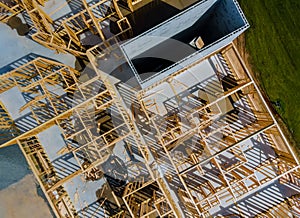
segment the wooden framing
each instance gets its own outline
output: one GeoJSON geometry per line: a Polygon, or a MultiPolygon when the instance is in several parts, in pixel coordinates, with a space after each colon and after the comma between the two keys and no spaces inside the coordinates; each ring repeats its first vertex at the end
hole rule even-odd
{"type": "Polygon", "coordinates": [[[14,121],[11,117],[9,113],[6,108],[0,100],[0,142],[2,143],[10,140],[14,137],[16,137],[19,133],[19,132],[15,125],[14,121]]]}
{"type": "Polygon", "coordinates": [[[84,39],[92,35],[99,37],[99,40],[103,42],[108,47],[111,45],[107,42],[112,35],[106,33],[109,29],[110,22],[115,22],[116,26],[113,35],[122,35],[124,39],[130,35],[131,26],[126,17],[124,17],[120,10],[116,0],[102,0],[97,2],[89,3],[85,0],[82,1],[83,10],[72,16],[65,19],[59,24],[55,23],[50,16],[46,14],[40,6],[38,0],[22,0],[25,9],[31,19],[37,32],[31,35],[34,40],[48,48],[56,50],[57,52],[70,53],[75,56],[85,56],[86,48],[91,45],[85,46],[84,39]]]}
{"type": "Polygon", "coordinates": [[[0,1],[0,22],[6,23],[9,19],[17,15],[23,11],[24,9],[22,4],[21,1],[15,0],[11,1],[8,1],[10,2],[4,1],[0,1]]]}
{"type": "MultiPolygon", "coordinates": [[[[76,211],[64,187],[66,183],[82,174],[87,179],[97,180],[103,177],[103,173],[98,173],[99,169],[97,167],[107,160],[112,151],[113,147],[119,142],[124,141],[136,144],[135,140],[130,131],[128,122],[124,122],[123,117],[111,117],[104,111],[111,110],[120,115],[118,105],[115,100],[116,96],[111,95],[112,89],[108,90],[101,80],[97,77],[86,81],[79,81],[79,72],[58,62],[42,58],[38,58],[2,76],[2,86],[8,89],[13,87],[17,87],[21,93],[28,95],[27,103],[20,108],[20,111],[30,110],[28,115],[35,121],[37,126],[32,129],[22,133],[17,137],[13,139],[13,143],[18,143],[44,191],[53,209],[58,216],[69,217],[76,217],[76,211]],[[77,163],[78,169],[75,171],[71,168],[64,173],[60,172],[54,162],[50,160],[41,144],[37,135],[54,125],[58,126],[62,133],[64,140],[66,140],[66,147],[57,151],[59,156],[69,155],[73,156],[77,163]],[[54,92],[59,89],[59,93],[54,92]],[[84,165],[88,162],[88,166],[84,165]]],[[[115,217],[123,217],[128,213],[123,209],[112,216],[115,217]]],[[[7,112],[3,110],[3,119],[8,125],[8,121],[4,116],[8,116],[7,112]]],[[[3,125],[0,130],[4,129],[3,125]]],[[[12,142],[3,144],[7,145],[12,142]]]]}
{"type": "Polygon", "coordinates": [[[56,183],[59,183],[59,178],[56,176],[55,171],[42,146],[36,136],[34,136],[26,139],[18,140],[19,146],[23,153],[29,165],[33,171],[43,191],[56,216],[74,217],[74,207],[68,195],[62,186],[58,186],[54,189],[51,189],[51,192],[46,191],[56,183]]]}
{"type": "MultiPolygon", "coordinates": [[[[1,147],[18,143],[56,215],[63,217],[75,217],[83,215],[90,209],[95,216],[126,217],[211,217],[220,206],[237,205],[239,215],[243,216],[238,203],[253,192],[258,192],[276,181],[280,184],[285,184],[293,190],[299,191],[300,179],[299,161],[290,149],[289,145],[263,99],[259,91],[236,52],[235,47],[230,45],[224,50],[206,57],[202,61],[213,56],[227,66],[226,70],[219,68],[209,83],[217,87],[212,93],[208,89],[204,91],[200,83],[192,86],[176,78],[186,71],[177,72],[141,91],[131,90],[126,91],[117,88],[110,78],[97,68],[97,57],[103,57],[103,50],[106,46],[104,42],[88,51],[88,55],[96,72],[95,76],[84,81],[80,80],[80,73],[72,68],[58,62],[42,58],[38,58],[5,74],[0,76],[0,84],[2,93],[16,86],[27,102],[18,109],[23,112],[29,111],[24,118],[31,121],[29,126],[21,125],[10,117],[4,105],[0,107],[0,118],[1,130],[14,127],[19,128],[19,134],[2,144],[1,147]],[[66,188],[75,178],[88,182],[102,181],[106,184],[96,192],[98,200],[89,205],[79,205],[77,201],[84,193],[69,195],[66,188]],[[47,155],[48,145],[42,146],[40,133],[56,126],[64,142],[55,154],[47,155]],[[115,169],[105,173],[104,167],[108,160],[119,164],[118,168],[126,167],[126,173],[122,174],[115,169]],[[119,146],[126,147],[126,153],[123,163],[115,157],[114,149],[119,146]],[[129,91],[133,93],[131,97],[134,104],[126,107],[121,94],[129,95],[129,91]],[[159,91],[162,84],[170,87],[175,96],[169,96],[159,91]],[[123,176],[124,182],[110,176],[109,172],[123,176]],[[142,125],[150,126],[151,131],[141,132],[142,125]],[[160,95],[168,96],[163,103],[156,97],[160,95]],[[219,94],[221,86],[224,94],[219,94]],[[110,198],[105,197],[109,191],[110,198]],[[236,61],[240,62],[233,66],[236,61]]],[[[95,6],[86,5],[85,14],[75,15],[64,21],[64,25],[74,32],[68,34],[74,43],[82,27],[77,29],[70,24],[80,17],[90,15],[87,11],[95,6]]],[[[286,206],[282,204],[265,212],[271,214],[286,214],[286,206]]],[[[298,198],[291,196],[287,201],[299,206],[298,198]]],[[[97,17],[94,21],[100,22],[101,18],[97,17]]],[[[86,20],[86,24],[96,24],[86,20]]],[[[120,12],[115,11],[113,17],[120,12]]]]}
{"type": "Polygon", "coordinates": [[[117,23],[113,35],[117,35],[123,39],[131,35],[131,26],[126,17],[124,17],[118,5],[116,0],[102,0],[95,3],[89,3],[85,0],[82,0],[82,4],[83,10],[72,16],[65,19],[59,24],[55,23],[49,15],[45,13],[41,6],[44,6],[44,0],[15,0],[8,3],[4,2],[0,2],[0,8],[1,12],[0,19],[1,22],[7,22],[11,17],[15,16],[25,10],[32,22],[36,32],[31,36],[34,40],[46,47],[63,53],[70,53],[75,56],[85,56],[87,46],[83,43],[81,38],[88,33],[87,35],[96,35],[108,47],[111,45],[107,42],[110,39],[111,35],[106,35],[103,30],[104,26],[110,26],[109,21],[117,23]]]}
{"type": "MultiPolygon", "coordinates": [[[[9,19],[19,14],[24,11],[25,8],[31,5],[35,7],[38,5],[33,5],[33,2],[30,2],[26,0],[12,0],[10,1],[0,1],[0,22],[7,23],[9,19]]],[[[44,6],[45,1],[43,0],[37,0],[36,3],[42,6],[44,6]]]]}
{"type": "MultiPolygon", "coordinates": [[[[129,108],[135,119],[137,110],[139,116],[144,116],[146,120],[138,119],[145,125],[150,125],[154,134],[155,139],[147,141],[148,152],[153,155],[154,159],[160,162],[162,158],[167,158],[175,170],[171,174],[165,173],[165,177],[170,178],[165,184],[172,186],[174,176],[178,178],[182,187],[178,191],[177,196],[186,209],[186,213],[193,217],[210,217],[212,209],[224,204],[236,204],[250,192],[262,189],[276,180],[286,183],[293,181],[298,181],[297,169],[299,168],[299,163],[286,141],[271,112],[268,108],[257,87],[247,70],[236,49],[232,44],[220,51],[210,55],[217,55],[221,63],[225,64],[226,73],[231,73],[231,81],[223,81],[223,85],[227,83],[230,88],[225,91],[211,102],[192,95],[187,96],[188,100],[188,105],[194,107],[189,110],[181,110],[164,115],[155,96],[164,94],[157,88],[160,84],[174,81],[175,77],[187,69],[184,69],[171,75],[136,93],[137,108],[129,108]],[[261,143],[266,143],[272,149],[273,156],[262,161],[255,166],[250,167],[249,152],[256,149],[251,146],[242,144],[255,137],[261,143]],[[227,121],[222,122],[221,116],[234,120],[236,115],[223,110],[220,105],[225,101],[235,102],[238,106],[236,110],[252,121],[241,128],[227,121]],[[213,165],[215,170],[207,169],[208,164],[213,165]],[[191,123],[183,122],[186,116],[191,123]],[[182,152],[182,146],[186,146],[185,151],[186,155],[182,152]],[[191,177],[193,171],[197,177],[191,177]],[[181,149],[181,152],[177,151],[177,147],[181,149]]],[[[97,70],[97,58],[102,56],[101,51],[93,47],[88,55],[97,70]]],[[[132,211],[133,217],[141,206],[135,204],[131,205],[132,195],[128,195],[124,200],[132,211]]],[[[223,75],[220,68],[216,69],[217,81],[222,82],[223,75]]],[[[140,188],[128,186],[132,193],[140,188]]],[[[177,204],[170,204],[174,208],[179,209],[177,204]]],[[[179,88],[174,83],[172,89],[179,88]]],[[[200,62],[210,57],[204,57],[200,62]]],[[[186,68],[194,66],[197,62],[186,68]]],[[[182,92],[182,83],[180,89],[182,92]]]]}
{"type": "MultiPolygon", "coordinates": [[[[233,44],[227,46],[153,83],[146,88],[130,87],[102,71],[98,67],[98,58],[105,59],[111,55],[117,63],[128,61],[126,55],[119,51],[119,41],[128,38],[131,34],[131,25],[117,4],[123,4],[132,12],[146,1],[140,0],[106,0],[94,1],[80,0],[79,5],[83,9],[58,21],[52,18],[53,13],[48,14],[43,10],[44,0],[14,0],[9,4],[0,2],[0,21],[5,22],[11,17],[25,10],[32,22],[35,29],[32,38],[39,43],[58,52],[69,53],[78,57],[88,56],[96,75],[80,78],[81,73],[70,67],[55,61],[39,57],[7,73],[0,76],[0,95],[15,87],[16,93],[23,96],[25,103],[17,108],[18,113],[8,113],[9,103],[0,103],[0,147],[18,144],[52,208],[57,217],[134,217],[141,218],[164,217],[211,217],[223,216],[223,208],[235,207],[235,216],[243,216],[243,208],[240,202],[251,196],[254,192],[258,193],[275,183],[296,192],[300,192],[300,164],[264,99],[233,44]],[[205,62],[212,67],[193,74],[191,68],[205,62]],[[195,81],[181,79],[192,74],[195,81]],[[129,107],[125,98],[131,101],[129,107]],[[58,136],[52,141],[53,134],[58,136]],[[85,193],[87,187],[92,187],[85,193]]],[[[299,212],[299,195],[290,195],[281,203],[270,207],[256,216],[288,216],[289,210],[296,214],[299,212]]]]}
{"type": "Polygon", "coordinates": [[[173,217],[174,213],[166,198],[165,194],[162,192],[158,183],[152,180],[145,182],[144,181],[129,183],[126,187],[126,189],[123,196],[124,201],[128,207],[132,217],[147,217],[156,215],[162,217],[173,217]],[[151,194],[149,196],[149,190],[152,190],[151,194]]]}

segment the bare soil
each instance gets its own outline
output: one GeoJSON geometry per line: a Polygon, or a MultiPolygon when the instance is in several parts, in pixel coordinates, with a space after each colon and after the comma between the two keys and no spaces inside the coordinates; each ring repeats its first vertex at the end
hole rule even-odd
{"type": "Polygon", "coordinates": [[[38,195],[37,190],[36,181],[33,175],[32,174],[26,175],[23,179],[7,188],[0,191],[0,217],[3,218],[51,218],[53,217],[50,212],[48,205],[42,197],[38,195]]]}

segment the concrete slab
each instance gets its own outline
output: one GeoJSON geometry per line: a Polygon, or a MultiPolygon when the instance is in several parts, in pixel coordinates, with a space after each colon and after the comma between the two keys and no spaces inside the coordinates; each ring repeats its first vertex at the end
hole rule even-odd
{"type": "Polygon", "coordinates": [[[0,61],[0,73],[4,73],[1,68],[9,64],[14,62],[18,59],[23,57],[31,53],[32,53],[54,59],[72,67],[76,66],[75,65],[75,57],[69,54],[58,54],[53,50],[51,50],[39,44],[28,38],[23,36],[19,36],[16,31],[11,29],[10,27],[0,22],[0,32],[6,34],[0,34],[0,57],[1,55],[0,61]]]}
{"type": "Polygon", "coordinates": [[[45,11],[44,12],[50,16],[53,20],[56,20],[72,12],[69,6],[68,1],[64,0],[48,0],[45,4],[45,6],[40,8],[45,11]]]}
{"type": "Polygon", "coordinates": [[[62,148],[66,146],[65,141],[64,141],[60,131],[59,127],[55,125],[49,128],[42,132],[37,135],[46,152],[48,157],[49,157],[50,161],[52,161],[59,157],[58,151],[62,149],[62,148]]]}
{"type": "MultiPolygon", "coordinates": [[[[0,100],[4,105],[8,111],[14,121],[15,120],[23,116],[29,113],[30,113],[30,109],[28,108],[21,112],[19,110],[22,106],[26,104],[26,102],[24,98],[21,93],[17,87],[14,87],[14,88],[7,90],[7,91],[0,94],[0,100]]],[[[1,62],[1,58],[0,60],[1,62]]]]}
{"type": "Polygon", "coordinates": [[[97,190],[100,189],[105,182],[105,180],[103,179],[95,181],[85,181],[82,177],[82,175],[79,175],[68,181],[64,184],[64,187],[68,193],[73,204],[76,210],[79,211],[83,209],[85,207],[91,204],[97,200],[96,193],[97,190]]]}

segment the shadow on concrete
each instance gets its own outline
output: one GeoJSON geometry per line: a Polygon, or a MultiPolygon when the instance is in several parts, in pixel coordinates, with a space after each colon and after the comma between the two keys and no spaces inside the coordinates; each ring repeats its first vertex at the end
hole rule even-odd
{"type": "Polygon", "coordinates": [[[39,57],[48,59],[53,61],[57,61],[58,62],[57,60],[47,57],[33,53],[30,53],[26,55],[0,68],[0,75],[4,74],[17,68],[39,57]]]}
{"type": "MultiPolygon", "coordinates": [[[[10,63],[9,63],[2,67],[0,67],[0,75],[7,73],[19,67],[32,61],[37,58],[43,58],[54,61],[60,63],[61,63],[60,61],[55,59],[38,54],[34,53],[30,53],[26,55],[10,63]]],[[[87,63],[80,59],[76,59],[75,62],[75,69],[79,71],[82,71],[85,67],[87,63]]],[[[63,62],[62,64],[64,64],[63,62]]]]}

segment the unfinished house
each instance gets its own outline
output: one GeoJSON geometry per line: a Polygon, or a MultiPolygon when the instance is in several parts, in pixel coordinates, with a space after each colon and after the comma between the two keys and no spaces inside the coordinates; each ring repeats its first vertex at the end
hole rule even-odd
{"type": "MultiPolygon", "coordinates": [[[[75,56],[84,56],[87,49],[94,45],[104,42],[109,47],[109,40],[111,37],[115,37],[119,40],[130,36],[130,31],[131,27],[126,17],[124,17],[118,5],[116,0],[88,1],[84,0],[80,1],[63,1],[57,4],[55,8],[49,11],[49,7],[39,0],[20,0],[19,2],[25,11],[25,15],[26,21],[33,29],[30,34],[32,39],[46,47],[63,53],[69,53],[75,56]]],[[[8,16],[17,9],[10,9],[4,16],[8,16]]]]}
{"type": "Polygon", "coordinates": [[[57,62],[42,58],[37,58],[6,74],[1,76],[1,110],[1,131],[10,131],[13,138],[1,138],[4,145],[13,141],[19,144],[49,201],[57,217],[91,216],[89,214],[94,214],[98,217],[104,217],[110,215],[122,216],[128,213],[125,209],[124,203],[118,199],[122,197],[121,193],[129,178],[133,180],[141,173],[147,181],[149,174],[146,166],[141,162],[131,161],[130,155],[127,151],[129,147],[133,146],[137,147],[138,141],[130,130],[130,124],[122,114],[122,108],[115,101],[109,90],[97,76],[83,80],[79,80],[79,73],[73,69],[57,62]],[[11,133],[14,129],[19,130],[14,135],[11,133]],[[12,104],[11,98],[16,99],[12,104]],[[107,171],[107,177],[103,172],[107,171]],[[104,169],[99,169],[100,165],[104,169]]]}
{"type": "MultiPolygon", "coordinates": [[[[247,29],[249,25],[236,0],[205,0],[194,4],[182,12],[147,31],[125,42],[120,41],[114,36],[108,48],[105,41],[88,49],[86,54],[92,64],[83,73],[56,61],[41,57],[19,65],[15,69],[0,76],[0,99],[1,147],[18,144],[36,177],[56,217],[128,217],[145,218],[168,217],[300,217],[300,176],[299,161],[282,132],[271,111],[240,56],[232,41],[247,29]]],[[[79,13],[89,13],[87,7],[79,13]]],[[[130,1],[120,1],[126,4],[130,1]]],[[[73,17],[64,21],[69,22],[73,17]]]]}

